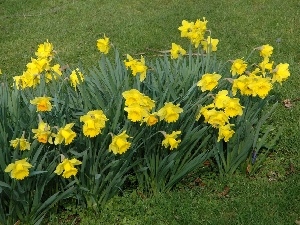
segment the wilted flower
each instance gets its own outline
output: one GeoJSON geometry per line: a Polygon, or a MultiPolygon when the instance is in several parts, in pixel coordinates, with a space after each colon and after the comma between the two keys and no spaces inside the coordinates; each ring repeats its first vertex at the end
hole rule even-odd
{"type": "Polygon", "coordinates": [[[24,178],[29,176],[29,168],[33,167],[32,166],[31,164],[27,162],[27,158],[24,159],[15,161],[15,163],[12,163],[7,166],[5,170],[5,172],[11,173],[11,178],[13,178],[19,180],[23,180],[24,178]]]}
{"type": "Polygon", "coordinates": [[[74,158],[70,160],[66,158],[55,168],[57,169],[53,172],[56,173],[58,175],[63,174],[61,175],[65,178],[70,178],[71,176],[75,176],[79,170],[74,166],[82,164],[82,162],[74,158]]]}
{"type": "Polygon", "coordinates": [[[129,135],[126,134],[126,130],[121,133],[122,134],[117,135],[113,135],[111,144],[109,146],[109,151],[112,151],[115,155],[118,154],[122,154],[124,153],[130,148],[131,144],[131,143],[127,141],[127,138],[129,138],[129,135]]]}

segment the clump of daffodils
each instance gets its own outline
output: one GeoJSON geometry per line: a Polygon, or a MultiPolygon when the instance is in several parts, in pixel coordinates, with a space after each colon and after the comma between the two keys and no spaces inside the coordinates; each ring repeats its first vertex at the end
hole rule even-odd
{"type": "Polygon", "coordinates": [[[133,122],[139,122],[143,123],[144,122],[149,126],[151,126],[157,123],[158,121],[156,114],[156,112],[151,112],[151,111],[155,106],[155,102],[154,100],[135,89],[132,89],[128,91],[124,91],[122,94],[123,98],[125,98],[125,106],[127,106],[123,109],[128,113],[128,119],[132,121],[133,122]]]}
{"type": "Polygon", "coordinates": [[[213,103],[210,104],[201,108],[196,118],[197,121],[202,115],[204,118],[204,122],[209,123],[213,127],[218,129],[219,131],[218,142],[222,139],[226,142],[233,136],[234,132],[231,128],[235,124],[230,124],[230,119],[237,116],[241,116],[243,113],[243,106],[240,105],[238,98],[233,98],[228,95],[228,90],[222,90],[217,93],[214,99],[213,103]]]}
{"type": "Polygon", "coordinates": [[[205,38],[205,34],[207,30],[207,22],[208,22],[204,17],[202,22],[199,18],[194,22],[190,22],[186,20],[182,20],[182,24],[183,25],[178,28],[181,32],[181,37],[184,37],[189,39],[196,49],[201,44],[204,51],[206,52],[217,51],[217,46],[219,42],[219,40],[218,39],[214,39],[209,36],[205,38]]]}
{"type": "Polygon", "coordinates": [[[57,80],[58,76],[62,76],[61,68],[59,64],[52,65],[52,60],[55,55],[55,51],[53,47],[53,44],[48,42],[48,41],[39,45],[37,50],[35,54],[38,58],[31,58],[31,62],[26,65],[26,69],[22,75],[13,77],[14,84],[18,89],[33,88],[37,86],[40,82],[41,76],[44,76],[47,83],[56,78],[57,80]]]}

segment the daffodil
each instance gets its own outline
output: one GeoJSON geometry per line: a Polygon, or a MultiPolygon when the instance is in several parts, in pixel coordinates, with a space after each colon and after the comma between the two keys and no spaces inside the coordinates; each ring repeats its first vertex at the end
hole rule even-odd
{"type": "Polygon", "coordinates": [[[233,124],[225,124],[227,125],[220,126],[219,128],[218,141],[217,139],[218,143],[221,139],[224,139],[225,142],[228,142],[231,137],[232,137],[235,132],[231,129],[231,126],[233,126],[233,124]]]}
{"type": "Polygon", "coordinates": [[[261,50],[260,51],[260,56],[262,56],[264,58],[268,58],[272,55],[273,51],[274,48],[268,44],[267,45],[263,45],[257,49],[261,50]]]}
{"type": "Polygon", "coordinates": [[[277,65],[273,72],[272,82],[279,82],[280,84],[287,79],[290,75],[289,68],[288,69],[289,65],[288,63],[281,63],[277,65]]]}
{"type": "Polygon", "coordinates": [[[200,87],[202,92],[207,91],[207,90],[210,91],[214,89],[218,84],[218,82],[221,77],[221,75],[215,73],[211,74],[209,74],[207,73],[202,76],[200,81],[198,81],[197,86],[199,86],[200,87]]]}
{"type": "Polygon", "coordinates": [[[180,56],[178,55],[185,55],[186,53],[186,52],[181,46],[174,43],[172,43],[172,47],[170,53],[171,51],[171,57],[172,59],[176,59],[180,56]]]}
{"type": "Polygon", "coordinates": [[[37,106],[37,112],[40,111],[40,112],[51,111],[52,109],[52,105],[50,101],[53,98],[49,97],[43,96],[45,97],[36,97],[32,100],[30,100],[30,103],[37,106]]]}
{"type": "Polygon", "coordinates": [[[243,60],[241,59],[237,59],[233,61],[232,66],[230,71],[231,71],[233,76],[237,74],[240,75],[241,75],[245,72],[247,67],[247,63],[243,60]]]}
{"type": "Polygon", "coordinates": [[[167,102],[169,103],[165,103],[165,104],[157,113],[157,114],[160,118],[160,120],[164,120],[169,123],[178,121],[179,115],[179,114],[183,112],[183,109],[179,107],[179,104],[175,105],[171,102],[167,102]]]}
{"type": "Polygon", "coordinates": [[[178,147],[178,146],[181,141],[182,140],[176,140],[176,138],[177,138],[180,133],[181,135],[181,131],[174,131],[170,134],[166,134],[165,132],[162,132],[165,138],[162,142],[162,145],[166,148],[170,147],[170,150],[172,150],[178,147]]]}
{"type": "Polygon", "coordinates": [[[30,142],[26,141],[28,140],[24,138],[24,131],[21,137],[22,138],[17,138],[13,140],[10,141],[10,146],[11,146],[16,149],[18,147],[20,148],[18,149],[22,151],[26,150],[30,150],[30,142]]]}
{"type": "Polygon", "coordinates": [[[29,176],[29,170],[32,166],[31,164],[27,162],[27,158],[19,160],[18,160],[13,163],[9,164],[5,169],[4,171],[8,173],[10,173],[12,179],[13,178],[19,180],[23,180],[24,178],[29,176]]]}
{"type": "Polygon", "coordinates": [[[36,53],[34,54],[39,58],[44,58],[48,59],[49,58],[51,59],[54,55],[54,53],[53,44],[48,42],[48,39],[46,43],[45,41],[44,43],[39,45],[36,53]]]}
{"type": "Polygon", "coordinates": [[[78,169],[74,167],[83,163],[82,162],[74,158],[70,160],[66,158],[55,168],[57,169],[53,172],[57,174],[57,175],[61,175],[61,173],[64,178],[70,178],[71,176],[75,176],[77,174],[78,170],[78,169]]]}
{"type": "Polygon", "coordinates": [[[104,54],[108,54],[110,47],[110,43],[109,38],[107,38],[104,34],[104,38],[98,39],[97,42],[97,47],[100,52],[104,54]]]}
{"type": "Polygon", "coordinates": [[[75,88],[76,91],[76,89],[78,84],[79,84],[84,81],[84,75],[80,72],[78,68],[77,69],[72,71],[69,78],[70,78],[71,85],[75,88]]]}
{"type": "Polygon", "coordinates": [[[218,39],[214,39],[209,36],[208,36],[206,40],[201,41],[201,45],[203,46],[203,50],[206,52],[212,52],[210,51],[214,52],[217,51],[217,46],[219,42],[219,40],[218,39]]]}
{"type": "Polygon", "coordinates": [[[76,124],[72,123],[68,123],[70,124],[66,124],[65,127],[59,129],[57,133],[57,134],[54,135],[55,138],[54,143],[55,145],[60,144],[64,141],[65,145],[69,145],[74,139],[76,137],[76,133],[70,129],[76,124]]]}
{"type": "Polygon", "coordinates": [[[130,148],[131,144],[131,143],[127,141],[127,138],[129,138],[129,135],[126,134],[126,130],[121,133],[122,134],[116,135],[112,135],[112,141],[110,145],[109,146],[109,151],[112,151],[115,155],[118,154],[122,154],[124,153],[130,148]]]}
{"type": "Polygon", "coordinates": [[[108,119],[107,118],[104,114],[102,110],[92,110],[94,111],[90,111],[85,115],[80,117],[80,122],[84,122],[83,128],[83,132],[85,136],[92,137],[94,137],[101,133],[101,129],[102,129],[105,127],[105,123],[108,119]]]}
{"type": "Polygon", "coordinates": [[[32,132],[35,134],[33,138],[39,140],[37,141],[46,144],[48,142],[52,144],[51,132],[51,128],[47,123],[43,122],[41,118],[40,119],[37,129],[32,129],[32,132]]]}

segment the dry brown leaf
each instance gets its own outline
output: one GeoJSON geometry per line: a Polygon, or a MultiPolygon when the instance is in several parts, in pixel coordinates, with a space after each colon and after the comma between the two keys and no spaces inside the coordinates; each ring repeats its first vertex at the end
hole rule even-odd
{"type": "Polygon", "coordinates": [[[228,192],[229,194],[230,188],[227,186],[226,185],[223,191],[223,192],[220,193],[219,192],[218,197],[228,197],[228,192]]]}
{"type": "Polygon", "coordinates": [[[291,108],[293,105],[291,100],[289,99],[285,99],[284,101],[283,99],[283,103],[286,108],[291,108]]]}

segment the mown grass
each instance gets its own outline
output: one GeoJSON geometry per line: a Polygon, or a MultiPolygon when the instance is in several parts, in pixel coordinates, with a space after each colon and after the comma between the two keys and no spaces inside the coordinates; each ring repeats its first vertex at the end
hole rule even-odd
{"type": "MultiPolygon", "coordinates": [[[[178,27],[183,19],[194,20],[204,17],[209,21],[208,26],[212,33],[212,38],[219,38],[218,55],[222,61],[247,56],[253,48],[268,43],[275,47],[273,59],[275,63],[286,62],[290,64],[291,76],[288,81],[274,91],[278,101],[299,98],[300,44],[298,23],[300,25],[300,2],[295,0],[284,1],[276,0],[255,0],[249,1],[237,0],[204,1],[188,0],[184,1],[176,0],[102,1],[94,0],[22,0],[0,0],[0,70],[11,76],[20,75],[34,53],[38,44],[48,40],[53,43],[62,61],[72,67],[79,62],[86,68],[96,64],[100,54],[96,48],[96,40],[106,34],[122,54],[138,54],[145,53],[146,61],[159,54],[158,50],[169,50],[172,42],[187,46],[188,42],[180,38],[178,27]]],[[[164,195],[147,199],[136,198],[131,194],[115,198],[99,216],[101,223],[128,224],[214,224],[290,224],[300,216],[299,206],[295,202],[299,197],[299,175],[286,176],[291,164],[296,174],[300,170],[299,150],[300,146],[299,127],[300,109],[299,102],[295,101],[292,108],[287,110],[282,103],[278,108],[270,121],[278,128],[283,126],[283,134],[276,148],[255,181],[240,177],[226,182],[214,177],[216,183],[204,187],[185,191],[177,191],[164,195]],[[233,184],[229,198],[218,198],[214,190],[219,187],[217,181],[223,187],[229,183],[233,184]],[[274,182],[266,181],[266,175],[272,172],[277,176],[274,182]]],[[[92,213],[86,212],[82,218],[82,224],[95,223],[92,213]]]]}

